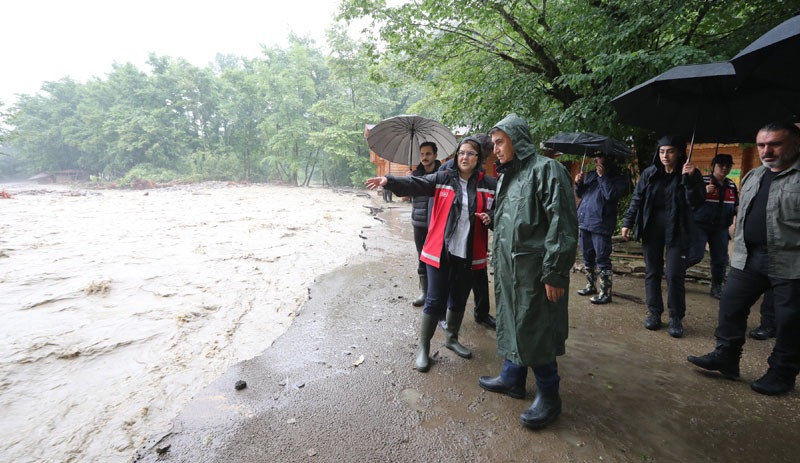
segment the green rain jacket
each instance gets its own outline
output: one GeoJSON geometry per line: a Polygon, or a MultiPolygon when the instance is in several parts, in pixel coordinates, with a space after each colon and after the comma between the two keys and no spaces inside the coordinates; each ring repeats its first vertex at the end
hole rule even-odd
{"type": "Polygon", "coordinates": [[[533,145],[527,122],[512,113],[494,127],[506,133],[512,141],[515,157],[510,163],[498,166],[498,179],[493,217],[493,256],[494,260],[498,354],[518,365],[537,366],[550,363],[565,352],[565,342],[568,336],[568,292],[570,270],[575,261],[578,233],[576,206],[568,171],[559,163],[538,153],[533,145]],[[547,301],[545,284],[565,289],[565,295],[555,302],[547,301]]]}

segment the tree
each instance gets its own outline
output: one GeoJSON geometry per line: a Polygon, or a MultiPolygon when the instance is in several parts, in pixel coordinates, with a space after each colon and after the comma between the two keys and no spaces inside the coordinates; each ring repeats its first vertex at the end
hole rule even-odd
{"type": "Polygon", "coordinates": [[[616,123],[608,101],[625,90],[675,65],[729,59],[748,43],[800,8],[799,0],[666,0],[658,2],[627,0],[565,0],[561,1],[501,0],[422,0],[388,8],[384,0],[344,0],[340,10],[341,18],[371,17],[382,41],[400,68],[428,86],[429,92],[426,100],[444,106],[444,120],[451,125],[463,125],[485,130],[510,111],[517,112],[529,120],[534,137],[540,141],[558,131],[594,131],[625,139],[632,137],[646,158],[651,154],[651,135],[616,123]]]}
{"type": "Polygon", "coordinates": [[[374,174],[374,168],[369,161],[369,150],[364,141],[364,126],[376,123],[388,117],[407,112],[410,105],[421,98],[421,88],[407,76],[392,72],[389,60],[381,60],[371,43],[352,39],[343,27],[335,27],[328,31],[328,43],[331,50],[326,60],[330,75],[328,94],[312,107],[312,112],[322,120],[322,129],[313,133],[310,142],[312,146],[320,147],[329,155],[325,157],[325,180],[332,184],[361,184],[364,179],[374,174]]]}

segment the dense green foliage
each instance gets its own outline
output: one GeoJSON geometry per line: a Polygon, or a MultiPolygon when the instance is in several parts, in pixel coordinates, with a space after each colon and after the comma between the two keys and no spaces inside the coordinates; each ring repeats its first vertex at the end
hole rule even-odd
{"type": "Polygon", "coordinates": [[[418,87],[396,72],[391,78],[369,79],[385,72],[364,44],[353,41],[340,29],[329,32],[332,51],[326,56],[308,39],[291,36],[288,48],[265,48],[261,59],[245,59],[232,56],[218,56],[214,65],[201,69],[183,60],[151,55],[147,73],[130,64],[116,65],[106,78],[80,83],[68,78],[44,84],[37,95],[24,95],[4,118],[11,129],[5,140],[15,150],[0,159],[0,176],[27,175],[42,171],[81,169],[95,177],[127,184],[140,178],[160,182],[178,179],[211,180],[277,181],[294,185],[320,184],[333,185],[359,184],[374,171],[364,137],[364,126],[405,111],[419,96],[418,87]]]}
{"type": "Polygon", "coordinates": [[[800,0],[422,0],[401,3],[383,0],[344,0],[342,8],[344,18],[372,17],[374,34],[385,43],[398,68],[427,84],[428,92],[420,105],[441,104],[444,123],[454,125],[465,125],[483,131],[512,111],[528,119],[535,139],[542,140],[561,131],[591,131],[633,141],[645,162],[649,162],[653,145],[652,135],[616,123],[613,110],[608,103],[613,97],[673,66],[730,59],[751,41],[800,10],[800,0]]]}
{"type": "Polygon", "coordinates": [[[633,86],[673,66],[730,59],[747,44],[800,9],[800,0],[341,0],[339,20],[372,20],[358,41],[351,39],[341,24],[329,31],[327,54],[306,38],[291,37],[287,48],[266,48],[258,60],[219,55],[213,66],[198,68],[182,60],[151,55],[147,72],[128,64],[115,66],[106,78],[80,83],[67,78],[44,84],[39,94],[23,96],[13,108],[0,107],[0,117],[10,130],[0,137],[0,176],[60,169],[81,169],[110,180],[138,176],[276,181],[302,185],[312,181],[335,185],[358,184],[372,172],[363,135],[365,125],[401,113],[416,113],[439,119],[449,126],[483,132],[512,110],[529,120],[536,141],[562,131],[592,131],[629,141],[638,149],[640,165],[650,163],[654,135],[617,123],[609,100],[633,86]]]}

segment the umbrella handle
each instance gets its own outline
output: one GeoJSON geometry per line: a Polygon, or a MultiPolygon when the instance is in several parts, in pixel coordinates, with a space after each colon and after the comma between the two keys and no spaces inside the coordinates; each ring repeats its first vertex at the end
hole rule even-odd
{"type": "Polygon", "coordinates": [[[692,155],[695,137],[696,130],[696,126],[692,134],[689,151],[687,158],[687,163],[691,162],[692,155]]]}

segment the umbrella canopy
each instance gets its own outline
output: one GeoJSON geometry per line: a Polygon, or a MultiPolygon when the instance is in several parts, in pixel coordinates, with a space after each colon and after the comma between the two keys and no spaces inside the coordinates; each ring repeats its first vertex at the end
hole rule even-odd
{"type": "Polygon", "coordinates": [[[586,132],[562,132],[550,138],[544,142],[544,146],[563,153],[581,155],[593,154],[599,151],[607,155],[614,155],[626,157],[633,157],[633,152],[626,146],[622,143],[610,137],[594,133],[586,132]]]}
{"type": "Polygon", "coordinates": [[[727,61],[708,64],[677,66],[627,91],[611,100],[611,104],[617,112],[620,122],[654,131],[660,134],[680,134],[692,137],[693,142],[753,142],[758,129],[771,120],[780,119],[792,119],[800,106],[800,93],[765,87],[746,91],[737,87],[737,76],[733,65],[727,61]]]}
{"type": "Polygon", "coordinates": [[[736,71],[740,85],[745,87],[762,86],[769,86],[798,91],[800,87],[800,40],[800,14],[785,21],[769,31],[753,42],[738,54],[730,60],[736,71]]]}
{"type": "Polygon", "coordinates": [[[423,142],[430,141],[436,143],[438,148],[437,159],[444,159],[456,149],[457,141],[451,130],[442,124],[434,120],[415,115],[398,115],[384,120],[373,127],[368,134],[367,141],[370,149],[382,158],[391,162],[415,166],[420,162],[419,145],[423,142]]]}

